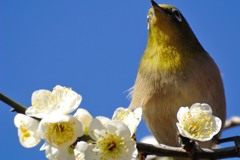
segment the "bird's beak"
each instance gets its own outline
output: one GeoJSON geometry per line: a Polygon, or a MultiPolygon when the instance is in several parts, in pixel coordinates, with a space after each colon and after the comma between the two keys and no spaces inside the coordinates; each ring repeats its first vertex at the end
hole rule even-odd
{"type": "Polygon", "coordinates": [[[151,0],[152,7],[155,13],[157,10],[157,12],[161,12],[162,14],[166,14],[161,6],[160,6],[153,0],[151,0]]]}

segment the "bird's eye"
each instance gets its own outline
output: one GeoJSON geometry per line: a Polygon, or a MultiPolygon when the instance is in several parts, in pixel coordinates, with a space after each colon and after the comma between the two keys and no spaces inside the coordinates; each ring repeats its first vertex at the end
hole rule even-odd
{"type": "Polygon", "coordinates": [[[147,17],[147,28],[149,31],[150,23],[150,22],[152,18],[152,14],[148,14],[147,17]]]}
{"type": "Polygon", "coordinates": [[[182,18],[180,13],[176,8],[172,8],[172,15],[180,22],[182,22],[182,18]]]}

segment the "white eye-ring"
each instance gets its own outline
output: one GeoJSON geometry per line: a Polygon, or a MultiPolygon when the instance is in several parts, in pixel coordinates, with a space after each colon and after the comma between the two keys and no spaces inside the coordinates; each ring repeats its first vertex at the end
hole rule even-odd
{"type": "Polygon", "coordinates": [[[180,22],[182,22],[182,18],[180,13],[176,8],[172,8],[172,13],[175,18],[180,22]]]}
{"type": "Polygon", "coordinates": [[[149,14],[147,16],[147,27],[148,31],[150,27],[150,22],[152,18],[152,16],[153,15],[149,14]]]}

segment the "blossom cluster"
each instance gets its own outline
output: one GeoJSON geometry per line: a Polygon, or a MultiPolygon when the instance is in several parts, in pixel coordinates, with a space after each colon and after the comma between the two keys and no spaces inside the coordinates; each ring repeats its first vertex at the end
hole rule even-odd
{"type": "MultiPolygon", "coordinates": [[[[32,105],[26,110],[25,114],[17,114],[14,119],[14,123],[18,130],[19,141],[23,147],[30,148],[36,146],[43,140],[45,141],[40,150],[44,150],[47,158],[50,160],[134,160],[138,159],[138,152],[136,148],[136,142],[134,138],[134,135],[141,120],[142,114],[141,106],[133,111],[128,108],[124,108],[120,107],[116,109],[111,119],[101,116],[93,117],[88,111],[82,108],[78,108],[82,100],[82,97],[71,89],[57,85],[52,92],[48,90],[38,90],[32,93],[32,105]],[[73,114],[71,113],[77,111],[73,114]]],[[[220,119],[212,115],[213,111],[209,105],[204,103],[196,103],[189,107],[180,107],[177,113],[177,119],[176,126],[181,135],[190,139],[200,141],[206,141],[210,140],[220,131],[222,123],[220,119]]]]}
{"type": "Polygon", "coordinates": [[[138,125],[141,120],[142,112],[141,107],[133,111],[127,108],[117,108],[111,119],[106,117],[100,116],[94,118],[88,111],[82,108],[77,109],[81,103],[82,97],[71,89],[57,85],[52,92],[47,90],[38,90],[32,93],[32,106],[27,109],[25,113],[27,115],[21,114],[17,114],[14,119],[14,123],[18,130],[18,134],[20,142],[24,147],[29,148],[33,147],[39,144],[42,139],[45,142],[40,150],[45,150],[46,157],[50,160],[81,160],[90,159],[113,160],[127,160],[136,159],[137,155],[136,142],[133,137],[138,125]],[[72,116],[71,113],[76,110],[76,111],[72,116]]]}

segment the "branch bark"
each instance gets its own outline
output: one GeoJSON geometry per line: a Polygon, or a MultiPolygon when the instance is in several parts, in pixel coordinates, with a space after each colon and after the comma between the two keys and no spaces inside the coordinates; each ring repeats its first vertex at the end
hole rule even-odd
{"type": "Polygon", "coordinates": [[[27,108],[24,106],[18,103],[5,95],[1,93],[0,94],[0,100],[12,107],[11,111],[16,111],[14,112],[25,114],[25,112],[27,108]]]}
{"type": "MultiPolygon", "coordinates": [[[[174,147],[163,145],[161,145],[157,147],[150,144],[147,144],[139,142],[138,141],[137,146],[138,151],[148,155],[152,155],[170,157],[190,157],[189,153],[184,150],[183,148],[179,147],[174,147]]],[[[209,149],[203,148],[195,153],[196,158],[212,159],[227,158],[239,157],[240,155],[240,148],[236,146],[234,147],[230,147],[218,149],[209,149]]]]}

